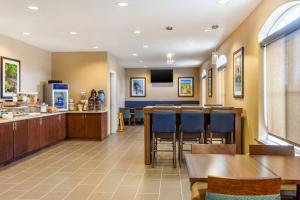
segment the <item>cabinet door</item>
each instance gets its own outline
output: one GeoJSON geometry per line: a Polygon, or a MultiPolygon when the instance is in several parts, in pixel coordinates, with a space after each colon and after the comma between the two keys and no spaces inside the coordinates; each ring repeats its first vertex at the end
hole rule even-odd
{"type": "Polygon", "coordinates": [[[41,118],[35,118],[33,119],[29,119],[28,122],[28,137],[27,148],[28,152],[36,150],[40,148],[40,143],[41,127],[41,123],[40,125],[41,118]]]}
{"type": "Polygon", "coordinates": [[[103,113],[101,113],[101,140],[105,139],[108,135],[107,122],[108,124],[107,117],[107,112],[103,113]]]}
{"type": "Polygon", "coordinates": [[[56,143],[58,139],[57,140],[58,136],[57,129],[57,124],[58,120],[57,119],[57,115],[52,115],[54,116],[50,116],[46,117],[47,122],[48,134],[49,139],[48,143],[51,144],[56,143]]]}
{"type": "Polygon", "coordinates": [[[14,139],[14,158],[19,157],[26,153],[27,152],[28,134],[28,120],[22,120],[24,121],[19,121],[15,122],[14,139]]]}
{"type": "Polygon", "coordinates": [[[50,135],[49,131],[50,133],[49,122],[48,123],[49,119],[47,121],[47,117],[44,117],[40,118],[40,126],[41,130],[40,135],[40,146],[41,148],[46,146],[50,144],[50,135]]]}
{"type": "Polygon", "coordinates": [[[101,115],[99,114],[95,114],[96,113],[92,114],[86,114],[85,117],[85,136],[86,138],[95,139],[101,139],[101,115]]]}
{"type": "Polygon", "coordinates": [[[67,133],[69,138],[83,138],[85,137],[85,133],[84,114],[71,113],[73,114],[67,114],[67,133]]]}
{"type": "Polygon", "coordinates": [[[13,158],[13,137],[13,123],[2,123],[4,124],[0,124],[0,163],[14,159],[13,158]]]}
{"type": "Polygon", "coordinates": [[[61,141],[65,139],[66,137],[66,115],[64,114],[62,114],[58,116],[58,140],[61,141]]]}

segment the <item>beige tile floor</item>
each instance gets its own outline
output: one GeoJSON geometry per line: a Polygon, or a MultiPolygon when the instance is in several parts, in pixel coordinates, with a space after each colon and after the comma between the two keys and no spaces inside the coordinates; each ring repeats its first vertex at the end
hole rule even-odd
{"type": "Polygon", "coordinates": [[[149,166],[145,166],[143,162],[143,126],[138,127],[128,127],[125,134],[112,134],[109,138],[102,142],[92,141],[65,141],[4,167],[0,167],[0,200],[23,199],[62,200],[155,200],[185,200],[190,199],[190,189],[189,182],[185,168],[173,168],[171,158],[172,154],[160,154],[156,167],[153,169],[149,166]]]}

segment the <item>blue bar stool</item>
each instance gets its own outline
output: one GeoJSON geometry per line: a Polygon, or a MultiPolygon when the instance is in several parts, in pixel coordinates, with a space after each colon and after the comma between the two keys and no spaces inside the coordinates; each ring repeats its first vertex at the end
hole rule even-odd
{"type": "Polygon", "coordinates": [[[172,141],[173,163],[173,167],[176,168],[176,113],[173,111],[167,110],[163,110],[165,111],[154,111],[152,115],[152,147],[151,151],[152,155],[152,168],[154,167],[154,163],[156,158],[156,153],[158,152],[157,143],[157,139],[160,138],[170,140],[172,141]]]}
{"type": "Polygon", "coordinates": [[[194,140],[197,139],[199,143],[204,143],[204,139],[203,134],[205,132],[204,123],[205,125],[204,116],[204,112],[202,111],[189,110],[191,111],[182,111],[181,116],[180,134],[179,141],[179,161],[180,167],[181,167],[183,155],[183,147],[184,141],[194,140]]]}
{"type": "MultiPolygon", "coordinates": [[[[232,111],[212,111],[210,115],[210,139],[212,144],[213,133],[214,134],[226,134],[226,137],[227,139],[228,137],[228,134],[230,134],[231,144],[235,143],[234,142],[235,122],[235,113],[232,111]]],[[[230,143],[227,140],[226,141],[226,143],[230,143]]]]}

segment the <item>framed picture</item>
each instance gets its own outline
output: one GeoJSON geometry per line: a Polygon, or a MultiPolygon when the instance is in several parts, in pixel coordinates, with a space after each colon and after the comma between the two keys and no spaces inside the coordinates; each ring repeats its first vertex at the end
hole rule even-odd
{"type": "Polygon", "coordinates": [[[146,97],[146,78],[142,77],[133,77],[135,78],[130,78],[130,96],[133,97],[146,97]]]}
{"type": "Polygon", "coordinates": [[[212,68],[208,70],[208,97],[212,97],[212,68]]]}
{"type": "Polygon", "coordinates": [[[14,94],[17,94],[20,90],[20,70],[21,64],[19,60],[11,59],[12,58],[1,57],[1,73],[2,71],[1,78],[1,98],[6,99],[12,98],[14,94]]]}
{"type": "Polygon", "coordinates": [[[194,77],[179,77],[178,80],[178,97],[194,97],[194,77]]]}
{"type": "Polygon", "coordinates": [[[240,49],[235,52],[234,51],[233,58],[233,94],[234,98],[243,98],[244,96],[244,47],[241,47],[240,49]]]}

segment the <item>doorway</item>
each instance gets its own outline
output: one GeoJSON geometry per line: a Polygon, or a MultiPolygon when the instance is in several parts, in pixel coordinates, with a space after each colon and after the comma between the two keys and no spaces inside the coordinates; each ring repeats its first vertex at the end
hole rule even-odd
{"type": "Polygon", "coordinates": [[[116,73],[114,72],[110,72],[110,100],[109,104],[110,115],[109,119],[110,123],[109,128],[110,126],[110,133],[116,133],[117,131],[118,119],[117,96],[117,88],[116,83],[117,85],[117,80],[116,73]]]}

